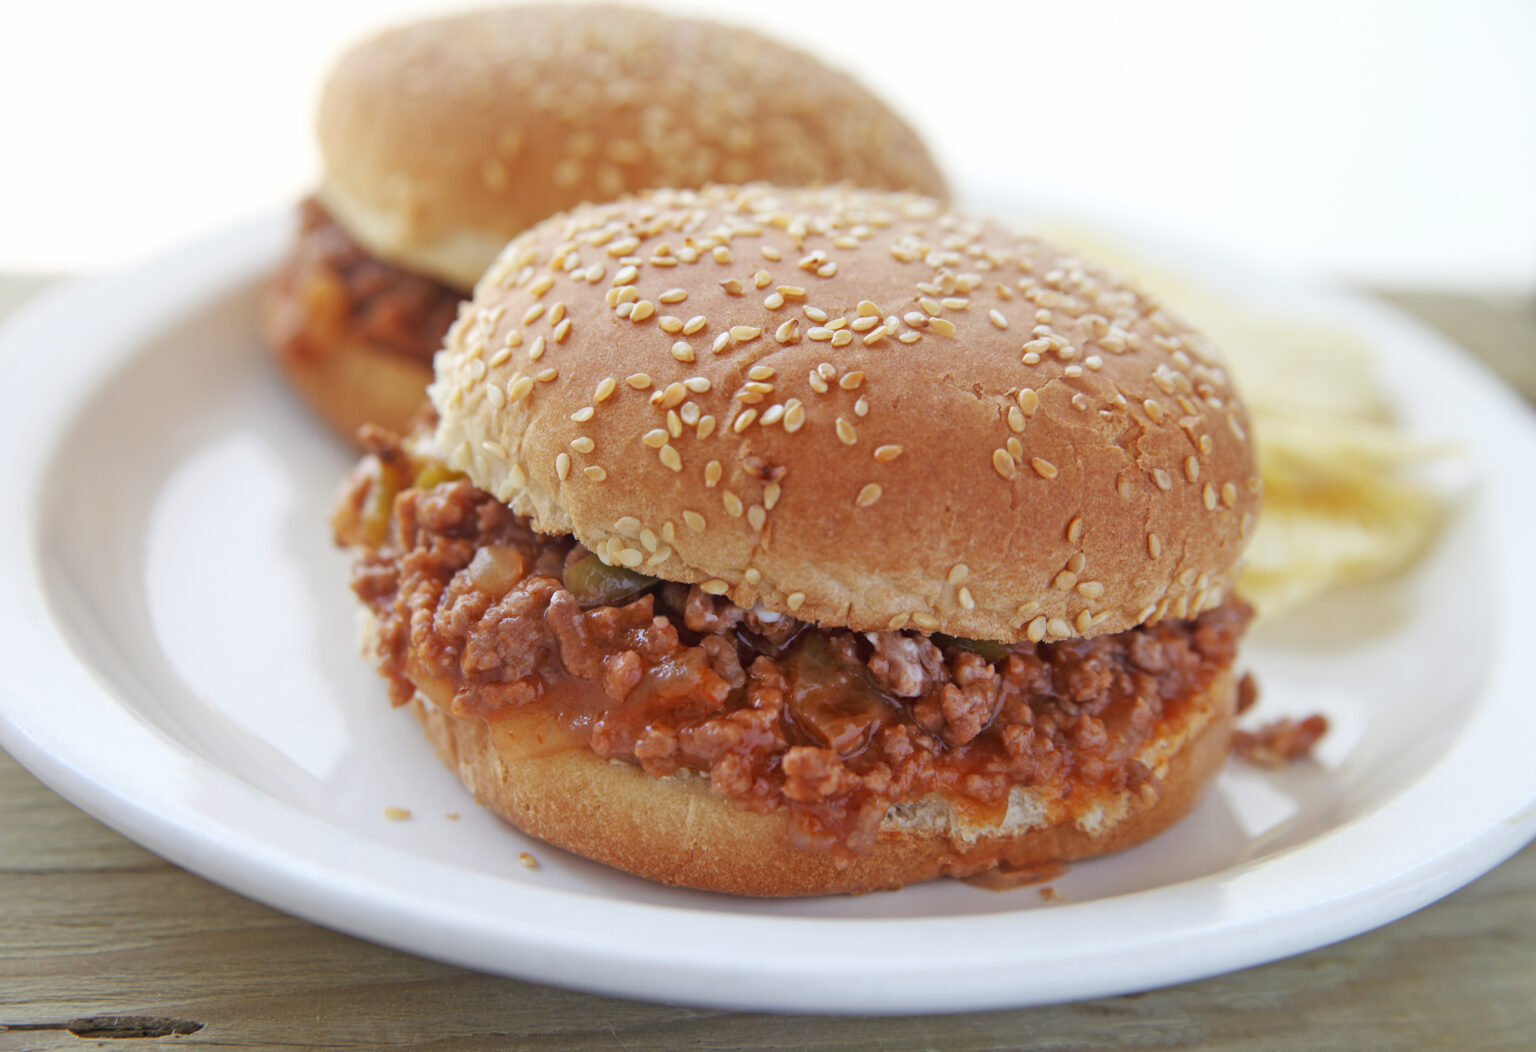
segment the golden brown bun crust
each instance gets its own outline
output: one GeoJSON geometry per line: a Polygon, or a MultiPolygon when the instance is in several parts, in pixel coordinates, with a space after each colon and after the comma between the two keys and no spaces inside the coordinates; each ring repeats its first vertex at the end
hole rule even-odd
{"type": "Polygon", "coordinates": [[[944,195],[944,181],[915,132],[857,82],[804,53],[744,29],[617,6],[526,5],[452,16],[392,30],[358,46],[339,62],[323,92],[317,130],[327,173],[319,197],[376,254],[468,289],[508,239],[534,222],[584,201],[612,199],[635,189],[763,179],[796,186],[840,181],[944,195]]]}
{"type": "Polygon", "coordinates": [[[451,464],[547,532],[571,533],[606,560],[822,624],[874,631],[907,627],[981,639],[1034,640],[1115,633],[1163,616],[1190,617],[1220,604],[1230,587],[1260,496],[1244,411],[1215,353],[1199,335],[1123,282],[1049,246],[949,212],[924,197],[843,189],[787,190],[759,186],[650,194],[553,218],[511,242],[449,334],[431,393],[441,416],[437,442],[451,464]]]}
{"type": "Polygon", "coordinates": [[[943,831],[953,811],[937,801],[887,817],[873,854],[843,862],[828,853],[797,849],[789,843],[786,815],[743,812],[709,791],[707,779],[691,777],[654,778],[629,764],[601,759],[579,746],[538,755],[508,757],[499,752],[483,719],[453,717],[419,696],[410,705],[442,759],[457,772],[479,802],[524,831],[554,845],[651,880],[705,890],[757,896],[791,896],[857,892],[894,888],[944,875],[962,876],[993,869],[1030,870],[1119,850],[1151,838],[1184,817],[1222,766],[1228,751],[1236,692],[1231,674],[1223,674],[1188,708],[1184,718],[1145,753],[1156,776],[1139,791],[1101,801],[1097,820],[1088,802],[1077,802],[1081,826],[1068,814],[1058,814],[1046,824],[1004,835],[970,829],[958,840],[943,831]]]}
{"type": "Polygon", "coordinates": [[[392,350],[349,341],[316,355],[279,354],[275,356],[291,386],[333,431],[349,443],[355,443],[360,426],[375,423],[397,434],[408,434],[426,407],[425,390],[433,375],[427,363],[410,359],[392,350]]]}

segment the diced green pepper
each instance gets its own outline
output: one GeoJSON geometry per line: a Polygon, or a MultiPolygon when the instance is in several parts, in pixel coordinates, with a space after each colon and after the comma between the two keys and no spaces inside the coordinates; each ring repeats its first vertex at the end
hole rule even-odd
{"type": "Polygon", "coordinates": [[[583,608],[618,604],[638,595],[655,584],[657,579],[623,567],[605,565],[596,554],[590,554],[566,566],[564,572],[565,586],[583,608]]]}

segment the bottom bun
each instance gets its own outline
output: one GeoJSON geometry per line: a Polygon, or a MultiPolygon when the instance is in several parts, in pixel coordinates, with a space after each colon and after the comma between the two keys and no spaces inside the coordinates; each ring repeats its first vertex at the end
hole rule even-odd
{"type": "Polygon", "coordinates": [[[276,353],[276,357],[290,385],[327,424],[347,442],[355,444],[359,427],[373,423],[397,434],[408,434],[426,405],[426,389],[433,376],[430,360],[419,361],[389,349],[348,341],[315,354],[276,353]]]}
{"type": "Polygon", "coordinates": [[[1229,749],[1236,698],[1235,678],[1228,669],[1183,707],[1139,757],[1153,776],[1134,790],[1050,802],[1026,787],[1015,787],[1002,820],[978,820],[939,795],[894,805],[883,823],[873,853],[851,859],[791,845],[787,815],[744,812],[710,791],[707,778],[687,771],[659,779],[626,762],[604,760],[549,725],[516,714],[498,717],[495,733],[485,719],[453,716],[418,693],[410,705],[442,758],[482,804],[525,832],[552,844],[653,881],[703,890],[758,896],[798,896],[891,889],[941,876],[969,876],[995,871],[1024,873],[1133,846],[1163,831],[1184,816],[1223,765],[1229,749]]]}

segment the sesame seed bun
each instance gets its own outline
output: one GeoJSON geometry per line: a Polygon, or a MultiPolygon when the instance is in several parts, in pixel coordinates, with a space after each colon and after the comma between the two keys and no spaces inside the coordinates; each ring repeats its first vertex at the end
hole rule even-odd
{"type": "Polygon", "coordinates": [[[1160,617],[1192,617],[1228,596],[1261,491],[1241,403],[1209,344],[1140,291],[1074,257],[915,195],[839,188],[792,190],[761,186],[656,192],[574,211],[540,224],[509,244],[450,333],[430,392],[440,417],[437,444],[450,463],[546,532],[572,534],[604,560],[802,619],[861,631],[909,628],[979,639],[1022,641],[1116,633],[1160,617]]]}
{"type": "Polygon", "coordinates": [[[797,186],[847,180],[860,185],[944,194],[943,179],[914,132],[859,83],[806,54],[747,30],[622,6],[528,5],[450,16],[395,29],[361,44],[341,59],[324,88],[317,127],[326,172],[318,198],[352,235],[380,257],[468,290],[510,237],[543,218],[584,201],[607,200],[636,189],[762,179],[797,186]]]}
{"type": "Polygon", "coordinates": [[[945,875],[1031,870],[1120,850],[1155,836],[1185,816],[1223,764],[1229,747],[1236,692],[1230,671],[1218,675],[1139,755],[1152,777],[1133,791],[1098,792],[1082,788],[1066,799],[1052,799],[1029,787],[1015,787],[1002,817],[968,816],[939,794],[894,805],[883,821],[872,853],[852,858],[792,846],[784,811],[762,814],[738,809],[710,791],[708,778],[687,771],[659,779],[630,764],[601,760],[584,747],[560,747],[548,723],[514,713],[501,717],[494,726],[477,717],[455,717],[420,693],[409,703],[440,756],[481,803],[530,835],[657,882],[735,894],[785,896],[849,893],[895,888],[945,875]]]}

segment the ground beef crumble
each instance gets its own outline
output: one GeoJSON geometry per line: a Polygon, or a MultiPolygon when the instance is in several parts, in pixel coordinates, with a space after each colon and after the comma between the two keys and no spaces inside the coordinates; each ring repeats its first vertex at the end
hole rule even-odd
{"type": "Polygon", "coordinates": [[[276,276],[269,291],[264,322],[272,344],[293,358],[315,358],[348,341],[386,349],[429,365],[457,311],[461,293],[428,277],[406,271],[378,258],[353,240],[315,200],[309,199],[300,206],[300,228],[293,252],[276,276]]]}
{"type": "Polygon", "coordinates": [[[339,542],[355,549],[354,590],[379,619],[378,659],[396,705],[407,702],[424,675],[451,687],[455,714],[490,718],[527,706],[544,706],[603,757],[627,760],[660,777],[688,767],[707,775],[714,790],[741,808],[764,813],[786,808],[796,844],[847,853],[868,852],[890,803],[938,790],[997,816],[1015,784],[1065,796],[1072,784],[1098,791],[1133,790],[1150,776],[1135,757],[1164,719],[1178,718],[1187,699],[1232,663],[1250,611],[1234,601],[1189,621],[1166,621],[1110,636],[1011,647],[990,659],[961,642],[904,632],[856,633],[735,606],[688,585],[660,582],[623,601],[585,608],[565,582],[565,570],[587,553],[569,538],[540,535],[497,500],[459,478],[414,488],[401,451],[377,440],[339,502],[335,523],[339,542]],[[387,526],[378,519],[383,498],[389,498],[387,526]]]}

